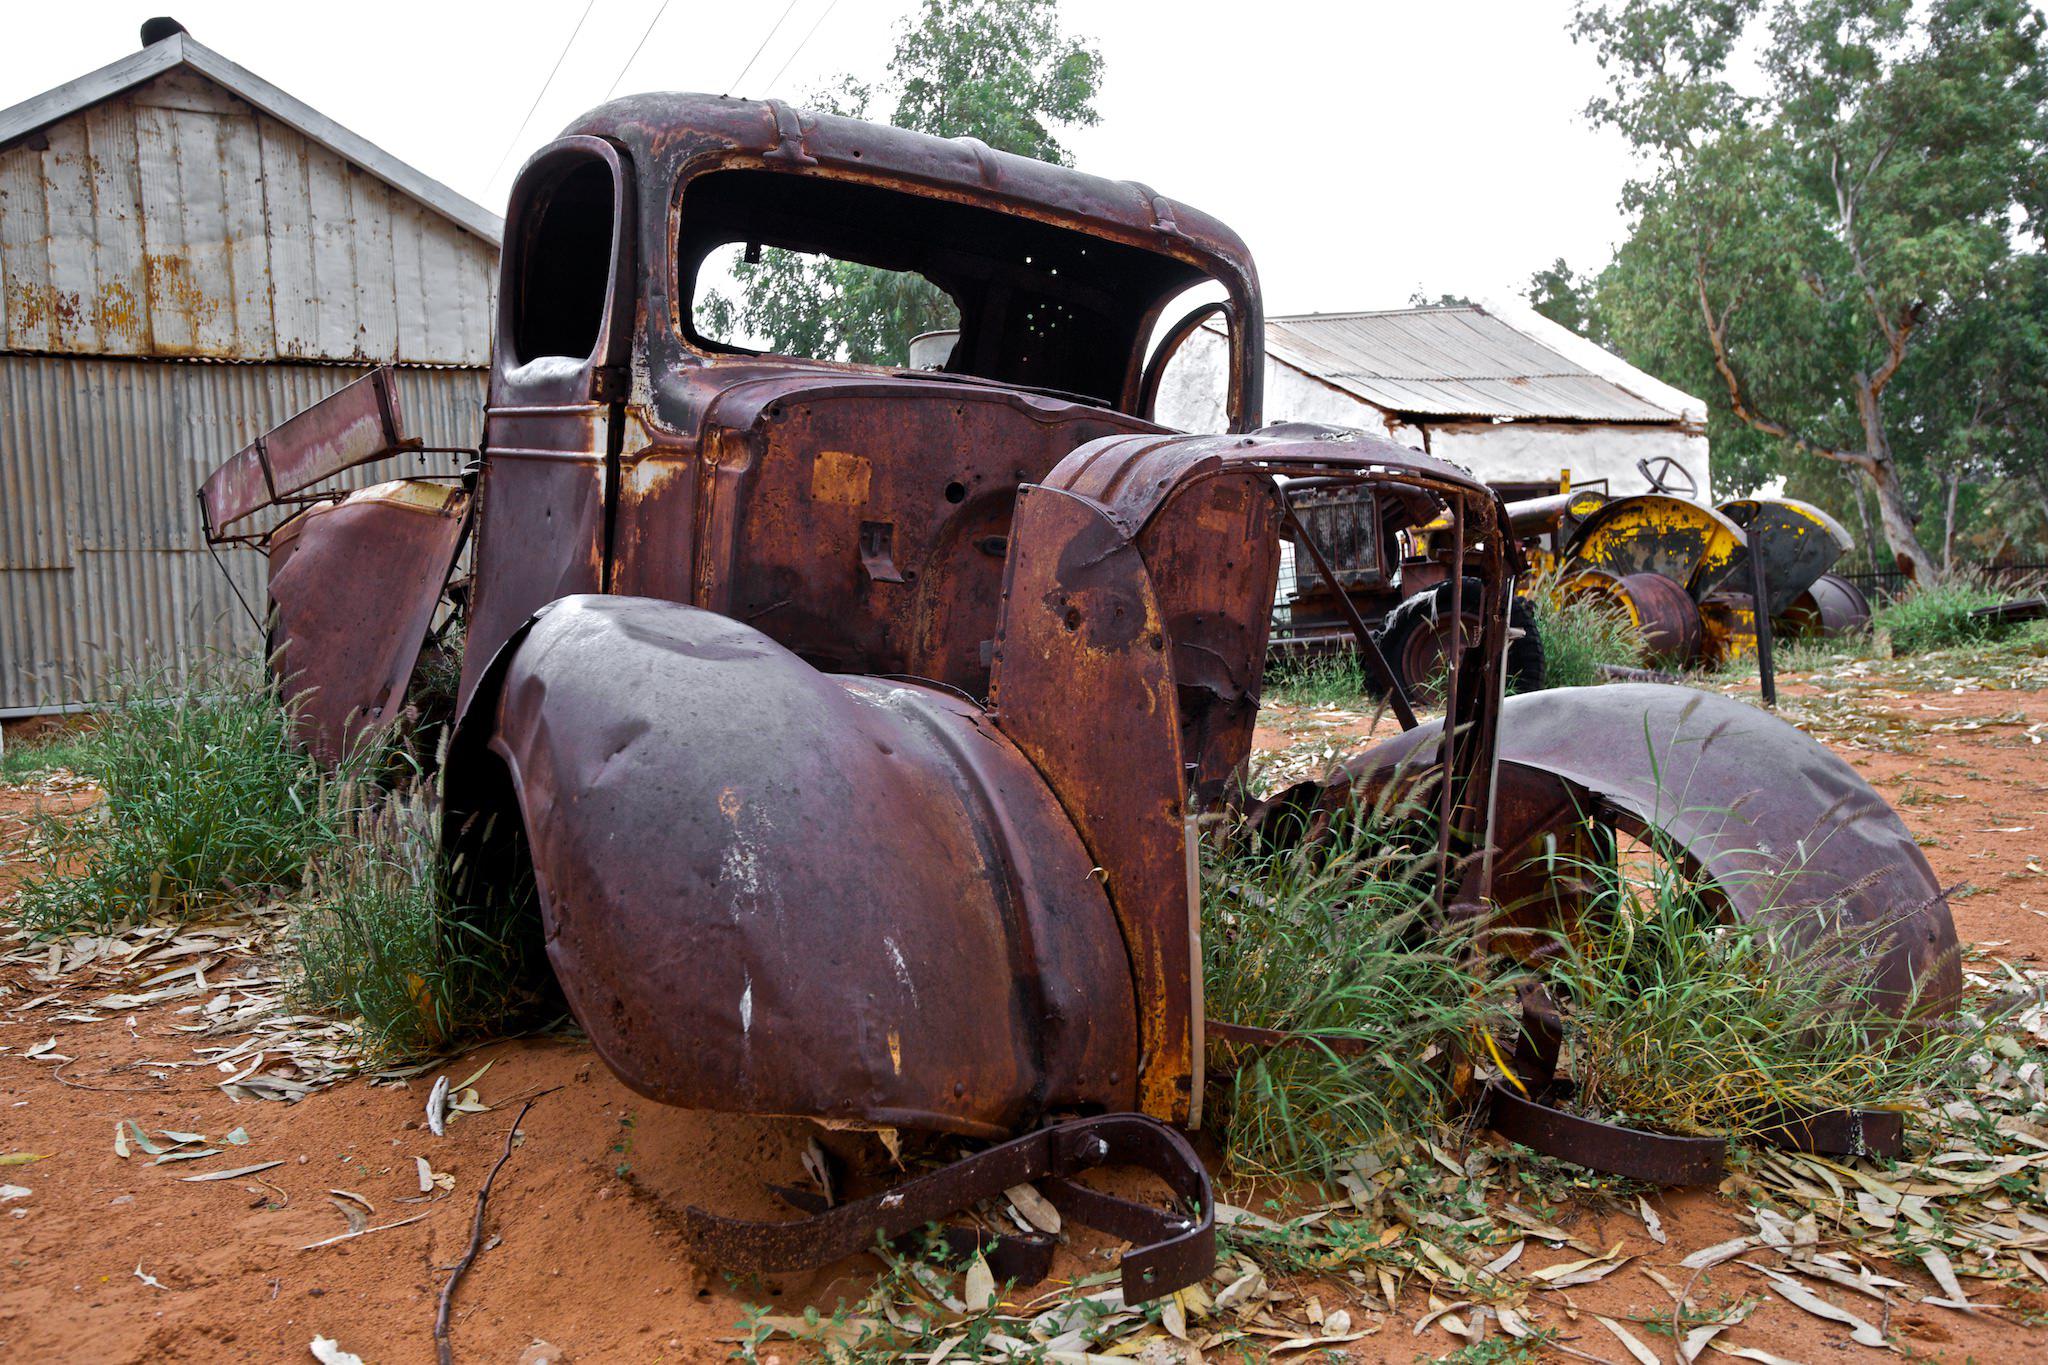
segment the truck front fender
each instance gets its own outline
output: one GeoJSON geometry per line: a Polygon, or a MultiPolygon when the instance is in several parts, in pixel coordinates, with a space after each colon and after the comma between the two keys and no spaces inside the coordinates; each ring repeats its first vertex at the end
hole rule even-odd
{"type": "Polygon", "coordinates": [[[573,596],[550,604],[490,666],[450,751],[450,829],[461,829],[484,804],[494,762],[513,796],[530,851],[549,957],[574,1013],[609,1066],[640,1093],[679,1106],[857,1121],[986,1136],[1006,1135],[1051,1110],[1130,1108],[1138,1062],[1131,970],[1104,888],[1075,829],[1035,769],[969,702],[931,687],[819,672],[751,627],[700,609],[637,597],[573,596]]]}

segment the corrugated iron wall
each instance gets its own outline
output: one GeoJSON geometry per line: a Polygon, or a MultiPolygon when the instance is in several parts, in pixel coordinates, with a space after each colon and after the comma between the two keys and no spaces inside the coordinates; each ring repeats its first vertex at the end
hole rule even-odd
{"type": "MultiPolygon", "coordinates": [[[[201,537],[194,490],[215,465],[267,428],[367,371],[357,367],[284,364],[219,364],[0,354],[0,712],[98,701],[113,678],[135,670],[168,668],[181,675],[211,652],[248,654],[261,640],[201,537]]],[[[430,445],[473,446],[479,436],[486,375],[479,369],[404,369],[398,376],[407,424],[430,445]]],[[[265,565],[251,550],[220,552],[241,593],[261,612],[265,565]]],[[[358,486],[418,469],[416,458],[355,471],[358,486]]],[[[425,467],[450,473],[456,460],[434,455],[425,467]]]]}

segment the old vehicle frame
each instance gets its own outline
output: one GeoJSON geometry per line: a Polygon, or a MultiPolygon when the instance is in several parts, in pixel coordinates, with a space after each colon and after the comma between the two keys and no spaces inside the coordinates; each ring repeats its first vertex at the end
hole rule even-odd
{"type": "MultiPolygon", "coordinates": [[[[1459,913],[1499,899],[1569,917],[1568,896],[1528,868],[1526,849],[1597,806],[1656,826],[1656,753],[1561,777],[1542,771],[1542,750],[1588,727],[1658,728],[1652,748],[1689,745],[1691,780],[1723,809],[1741,808],[1751,744],[1795,746],[1812,783],[1769,805],[1777,848],[1836,818],[1861,779],[1801,735],[1722,699],[1585,698],[1558,711],[1502,702],[1509,603],[1522,561],[1500,499],[1458,467],[1361,432],[1261,422],[1261,310],[1252,259],[1229,228],[1145,187],[777,103],[648,94],[597,109],[526,163],[511,193],[488,414],[478,459],[460,486],[398,482],[299,507],[267,534],[277,664],[310,747],[331,758],[394,723],[425,637],[421,624],[461,606],[467,633],[443,779],[446,836],[470,875],[508,885],[530,871],[550,961],[575,1014],[610,1068],[662,1102],[1010,1142],[886,1194],[790,1224],[743,1224],[694,1210],[683,1222],[718,1265],[760,1270],[894,1236],[1017,1179],[1044,1179],[1078,1219],[1145,1244],[1126,1258],[1126,1298],[1163,1294],[1207,1273],[1214,1228],[1206,1174],[1173,1128],[1200,1125],[1206,1056],[1195,830],[1202,815],[1239,801],[1258,709],[1282,536],[1334,576],[1296,504],[1327,489],[1366,489],[1388,535],[1434,523],[1456,614],[1473,583],[1481,629],[1452,659],[1441,700],[1451,725],[1424,726],[1395,685],[1404,772],[1421,772],[1433,818],[1438,905],[1459,913]],[[960,340],[940,373],[763,354],[702,330],[703,263],[718,250],[819,252],[857,269],[920,273],[960,309],[960,340]],[[1231,342],[1227,433],[1191,436],[1161,428],[1148,411],[1177,339],[1220,310],[1231,342]],[[1133,1162],[1163,1176],[1180,1205],[1148,1210],[1072,1179],[1102,1162],[1133,1162]],[[355,590],[349,566],[378,566],[375,594],[355,590]]],[[[1883,888],[1841,879],[1838,864],[1740,866],[1730,829],[1679,820],[1677,838],[1702,866],[1773,878],[1769,894],[1730,895],[1738,915],[1829,905],[1860,923],[1917,899],[1913,930],[1876,965],[1904,1000],[1953,990],[1953,928],[1924,860],[1875,794],[1854,807],[1848,857],[1897,861],[1883,888]]],[[[335,471],[406,448],[406,436],[372,376],[228,461],[201,493],[213,535],[302,490],[297,471],[335,471]]],[[[1369,758],[1293,801],[1325,813],[1375,767],[1369,758]]]]}

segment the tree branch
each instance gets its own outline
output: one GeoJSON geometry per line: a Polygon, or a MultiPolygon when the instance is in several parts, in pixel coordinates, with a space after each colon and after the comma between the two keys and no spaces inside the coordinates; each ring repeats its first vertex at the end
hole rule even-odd
{"type": "Polygon", "coordinates": [[[1704,261],[1695,257],[1695,279],[1698,298],[1716,370],[1727,387],[1731,413],[1750,428],[1786,441],[1796,449],[1814,456],[1871,471],[1875,464],[1867,456],[1822,445],[1809,439],[1785,424],[1758,412],[1748,398],[1745,386],[1738,375],[1726,343],[1726,321],[1734,306],[1717,316],[1708,293],[1704,261]]]}

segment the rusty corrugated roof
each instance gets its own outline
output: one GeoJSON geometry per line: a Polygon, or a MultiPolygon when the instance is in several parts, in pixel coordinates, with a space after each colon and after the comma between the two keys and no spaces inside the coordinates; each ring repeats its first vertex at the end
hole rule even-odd
{"type": "Polygon", "coordinates": [[[1421,416],[1679,423],[1685,417],[1593,372],[1475,305],[1268,318],[1266,332],[1269,355],[1392,413],[1421,416]]]}

